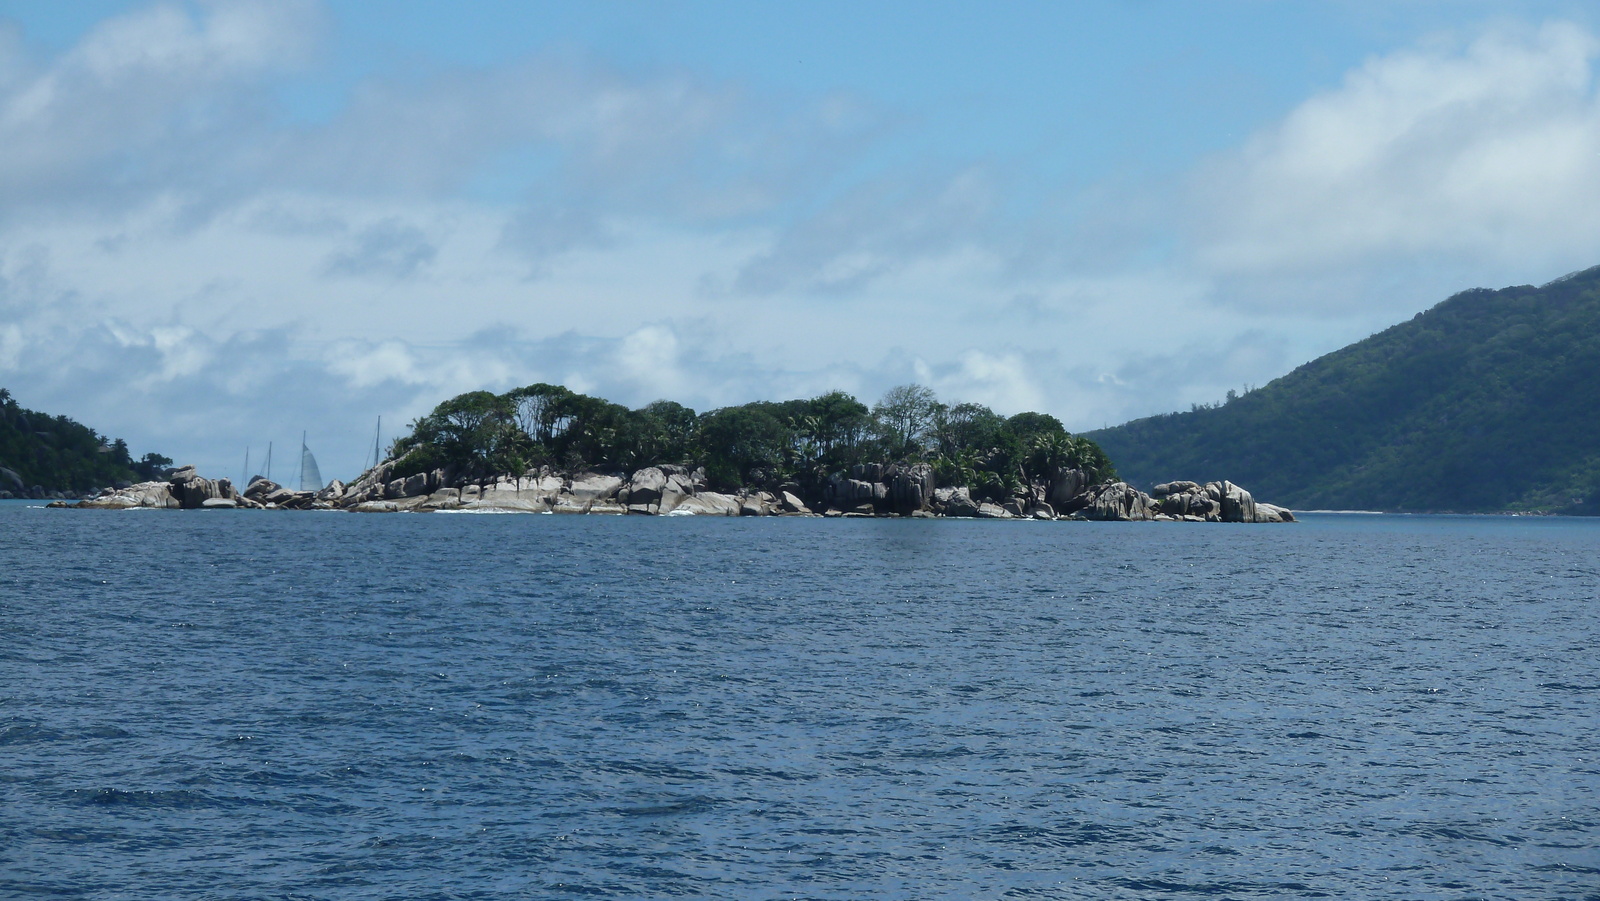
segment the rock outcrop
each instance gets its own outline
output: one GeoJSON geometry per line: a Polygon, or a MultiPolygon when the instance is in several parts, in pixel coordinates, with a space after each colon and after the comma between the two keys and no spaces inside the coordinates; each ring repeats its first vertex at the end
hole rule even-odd
{"type": "Polygon", "coordinates": [[[1191,481],[1174,481],[1154,486],[1153,499],[1160,514],[1168,518],[1197,521],[1244,523],[1278,523],[1294,521],[1292,513],[1284,508],[1256,502],[1250,492],[1228,481],[1215,481],[1202,484],[1191,481]]]}
{"type": "Polygon", "coordinates": [[[105,488],[96,497],[83,500],[75,506],[82,508],[107,509],[152,508],[162,509],[171,508],[181,508],[180,502],[172,495],[170,483],[163,481],[149,481],[121,488],[105,488]]]}
{"type": "Polygon", "coordinates": [[[934,468],[926,463],[891,467],[893,471],[889,476],[885,494],[890,510],[902,515],[929,508],[935,491],[934,468]]]}
{"type": "Polygon", "coordinates": [[[1152,519],[1151,498],[1124,482],[1116,482],[1089,489],[1088,502],[1082,509],[1086,518],[1102,521],[1135,521],[1152,519]]]}
{"type": "Polygon", "coordinates": [[[1045,494],[1041,501],[1060,513],[1069,513],[1082,508],[1084,499],[1090,486],[1090,481],[1086,473],[1079,469],[1071,468],[1058,468],[1052,471],[1045,494]]]}
{"type": "Polygon", "coordinates": [[[448,468],[405,474],[387,460],[348,485],[335,481],[317,492],[293,491],[257,475],[240,493],[228,479],[203,479],[191,465],[174,470],[168,480],[113,487],[71,506],[87,508],[260,509],[340,509],[361,512],[448,511],[589,514],[876,517],[958,517],[992,519],[1278,523],[1295,521],[1290,510],[1256,501],[1248,491],[1228,481],[1160,483],[1149,496],[1125,482],[1092,484],[1081,470],[1064,468],[1028,485],[1013,484],[1010,496],[976,495],[969,486],[936,487],[933,467],[927,464],[858,464],[808,491],[795,482],[732,494],[709,491],[705,471],[678,465],[649,466],[627,474],[587,471],[565,474],[545,468],[485,481],[460,481],[448,468]]]}
{"type": "Polygon", "coordinates": [[[234,500],[237,496],[229,479],[210,480],[199,476],[193,466],[186,466],[174,472],[169,480],[170,492],[182,509],[198,509],[206,507],[208,501],[220,499],[234,500]]]}

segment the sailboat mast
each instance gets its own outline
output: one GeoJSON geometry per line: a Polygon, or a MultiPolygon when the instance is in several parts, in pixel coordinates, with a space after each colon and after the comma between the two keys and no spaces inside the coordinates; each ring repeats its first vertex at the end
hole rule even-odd
{"type": "Polygon", "coordinates": [[[381,441],[381,414],[377,418],[377,426],[375,432],[372,467],[376,468],[381,461],[380,451],[381,441]]]}
{"type": "Polygon", "coordinates": [[[306,431],[302,432],[302,446],[300,458],[301,463],[298,483],[298,487],[302,490],[304,490],[306,479],[306,456],[307,452],[306,439],[306,431]]]}
{"type": "Polygon", "coordinates": [[[250,475],[250,449],[248,445],[247,447],[243,471],[240,484],[247,486],[250,475]]]}
{"type": "Polygon", "coordinates": [[[269,448],[266,456],[265,473],[265,478],[269,481],[271,481],[272,473],[272,454],[273,444],[269,440],[269,448]]]}

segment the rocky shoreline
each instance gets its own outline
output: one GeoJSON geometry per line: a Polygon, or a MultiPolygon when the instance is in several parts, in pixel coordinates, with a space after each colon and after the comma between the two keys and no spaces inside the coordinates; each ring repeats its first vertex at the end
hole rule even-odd
{"type": "Polygon", "coordinates": [[[1149,495],[1123,482],[1092,484],[1080,469],[1059,469],[1001,502],[974,497],[969,487],[935,487],[932,467],[926,464],[859,464],[807,492],[795,483],[768,489],[726,494],[709,490],[704,470],[672,465],[646,467],[626,475],[592,472],[560,473],[546,467],[522,476],[467,482],[442,469],[393,479],[393,463],[384,463],[348,486],[336,480],[318,492],[294,491],[257,475],[241,492],[227,479],[205,479],[191,466],[176,470],[165,480],[110,487],[75,504],[57,500],[48,506],[82,509],[232,509],[345,511],[368,513],[409,512],[479,512],[642,515],[885,517],[1266,523],[1294,522],[1290,510],[1255,500],[1248,491],[1227,481],[1163,483],[1149,495]]]}

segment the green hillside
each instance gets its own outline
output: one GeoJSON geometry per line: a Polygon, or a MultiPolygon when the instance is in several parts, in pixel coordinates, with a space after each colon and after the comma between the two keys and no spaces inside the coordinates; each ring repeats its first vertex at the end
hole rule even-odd
{"type": "Polygon", "coordinates": [[[47,492],[84,492],[120,481],[134,481],[147,476],[170,459],[152,454],[137,462],[130,458],[126,443],[121,440],[109,441],[90,428],[64,416],[54,416],[20,407],[7,389],[0,388],[0,496],[24,496],[37,485],[47,492]]]}
{"type": "Polygon", "coordinates": [[[1600,266],[1545,285],[1463,291],[1411,320],[1306,364],[1263,387],[1213,407],[1147,418],[1087,434],[1103,447],[1125,479],[1144,488],[1158,480],[1226,478],[1248,487],[1258,498],[1301,509],[1486,512],[1515,509],[1600,514],[1600,266]]]}

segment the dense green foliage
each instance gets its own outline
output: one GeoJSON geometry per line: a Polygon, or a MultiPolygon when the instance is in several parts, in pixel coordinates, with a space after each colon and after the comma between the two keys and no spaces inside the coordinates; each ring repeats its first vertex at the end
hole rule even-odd
{"type": "Polygon", "coordinates": [[[1090,434],[1115,456],[1126,478],[1144,487],[1157,480],[1227,478],[1248,487],[1260,499],[1301,508],[1479,512],[1534,509],[1579,513],[1600,513],[1600,271],[1599,267],[1544,285],[1465,291],[1402,324],[1304,365],[1269,384],[1212,407],[1144,419],[1090,434]]]}
{"type": "Polygon", "coordinates": [[[587,468],[623,472],[658,464],[704,466],[712,486],[724,490],[792,484],[812,487],[858,463],[929,462],[943,484],[966,484],[999,496],[1054,467],[1077,466],[1096,480],[1116,475],[1109,460],[1094,442],[1068,434],[1059,421],[1045,414],[1025,413],[1006,419],[981,404],[944,405],[924,386],[895,387],[873,408],[838,390],[809,399],[745,404],[701,413],[667,400],[634,410],[542,382],[499,395],[480,390],[449,399],[412,425],[411,434],[396,441],[391,451],[397,476],[448,467],[464,478],[480,480],[541,467],[571,471],[587,468]]]}
{"type": "Polygon", "coordinates": [[[53,416],[20,407],[7,390],[0,387],[0,468],[15,474],[15,479],[6,472],[0,472],[0,490],[18,493],[38,485],[48,491],[85,492],[121,481],[131,481],[145,477],[142,471],[171,460],[153,454],[138,462],[131,459],[127,444],[120,439],[109,441],[88,427],[64,416],[53,416]]]}

